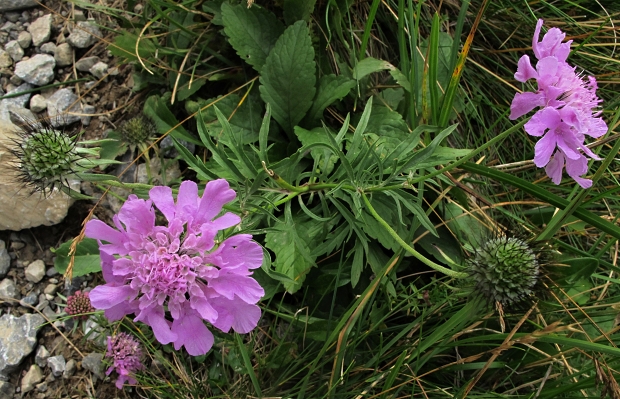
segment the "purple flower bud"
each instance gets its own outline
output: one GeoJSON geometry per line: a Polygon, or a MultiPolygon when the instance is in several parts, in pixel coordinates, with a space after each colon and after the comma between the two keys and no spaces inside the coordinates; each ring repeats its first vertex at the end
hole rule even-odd
{"type": "Polygon", "coordinates": [[[69,315],[73,316],[74,319],[81,319],[85,320],[89,317],[88,313],[91,313],[95,311],[95,309],[92,305],[89,296],[89,292],[76,291],[74,295],[67,297],[67,303],[65,308],[65,312],[69,315]]]}
{"type": "Polygon", "coordinates": [[[116,385],[118,389],[122,389],[125,382],[132,384],[136,384],[137,380],[131,376],[136,372],[143,369],[142,358],[142,350],[139,343],[134,337],[126,333],[122,332],[112,337],[108,336],[107,341],[107,348],[106,357],[111,358],[113,362],[112,366],[108,368],[106,375],[110,375],[115,370],[119,376],[116,385]]]}

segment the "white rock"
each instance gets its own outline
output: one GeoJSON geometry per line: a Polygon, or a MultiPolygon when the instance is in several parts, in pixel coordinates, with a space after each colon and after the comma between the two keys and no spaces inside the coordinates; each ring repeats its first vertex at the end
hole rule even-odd
{"type": "Polygon", "coordinates": [[[45,275],[46,269],[45,263],[41,260],[36,260],[28,265],[25,270],[25,274],[26,280],[31,281],[29,282],[37,283],[41,281],[45,275]]]}
{"type": "Polygon", "coordinates": [[[23,32],[20,32],[17,38],[17,41],[23,49],[29,48],[32,43],[32,36],[29,32],[25,31],[21,31],[23,32]]]}
{"type": "Polygon", "coordinates": [[[27,8],[34,7],[38,5],[37,1],[33,0],[0,0],[0,11],[4,11],[19,10],[27,8]]]}
{"type": "Polygon", "coordinates": [[[49,83],[53,80],[55,63],[54,57],[44,54],[38,54],[27,60],[18,62],[15,67],[15,75],[16,75],[28,83],[39,86],[45,85],[49,83]]]}
{"type": "Polygon", "coordinates": [[[61,66],[67,66],[72,64],[73,60],[73,51],[71,45],[67,43],[62,43],[56,47],[54,54],[55,62],[56,60],[56,65],[61,66]]]}
{"type": "Polygon", "coordinates": [[[33,112],[38,113],[44,111],[47,107],[47,100],[40,94],[36,94],[31,98],[30,103],[30,110],[33,112]]]}
{"type": "Polygon", "coordinates": [[[42,53],[50,54],[52,55],[55,53],[57,45],[51,42],[47,42],[40,46],[40,49],[42,53]]]}
{"type": "Polygon", "coordinates": [[[24,50],[16,40],[11,40],[5,44],[5,49],[9,54],[13,60],[13,61],[17,62],[21,60],[24,56],[24,50]]]}
{"type": "Polygon", "coordinates": [[[36,338],[37,330],[45,321],[43,317],[37,314],[28,314],[18,317],[8,314],[4,314],[0,319],[0,349],[0,376],[6,381],[6,376],[17,368],[24,358],[32,352],[37,342],[36,338]]]}
{"type": "Polygon", "coordinates": [[[28,30],[32,36],[32,42],[34,46],[39,46],[45,42],[48,41],[51,35],[52,21],[52,14],[48,14],[36,19],[28,28],[28,30]]]}
{"type": "Polygon", "coordinates": [[[82,113],[85,114],[80,117],[80,118],[82,125],[87,126],[90,124],[92,116],[88,116],[94,114],[96,110],[95,106],[91,105],[84,105],[83,108],[82,113]]]}
{"type": "Polygon", "coordinates": [[[0,282],[0,297],[6,297],[16,299],[20,298],[19,297],[19,291],[13,280],[9,278],[6,278],[0,282]]]}
{"type": "Polygon", "coordinates": [[[22,395],[34,389],[36,385],[43,380],[44,376],[39,366],[35,364],[32,364],[29,369],[22,379],[21,384],[21,389],[22,395]]]}
{"type": "Polygon", "coordinates": [[[66,368],[66,362],[65,358],[61,355],[59,355],[48,358],[47,363],[51,370],[54,377],[58,377],[63,374],[66,368]]]}
{"type": "Polygon", "coordinates": [[[89,70],[90,73],[94,76],[99,79],[103,78],[108,72],[108,66],[106,63],[102,62],[98,62],[92,66],[89,70]]]}
{"type": "Polygon", "coordinates": [[[67,38],[67,41],[73,46],[79,48],[85,48],[90,46],[94,44],[98,37],[101,37],[101,32],[95,22],[91,20],[86,21],[81,21],[77,22],[73,29],[71,33],[67,38]]]}
{"type": "Polygon", "coordinates": [[[47,100],[47,104],[48,115],[54,127],[65,126],[80,120],[80,115],[71,115],[70,112],[81,113],[80,103],[77,96],[70,89],[64,88],[58,90],[51,96],[47,100]]]}
{"type": "Polygon", "coordinates": [[[8,52],[2,49],[0,49],[0,68],[6,68],[10,67],[13,63],[12,59],[8,52]]]}
{"type": "Polygon", "coordinates": [[[35,360],[36,364],[40,366],[42,368],[46,366],[47,365],[47,361],[50,356],[49,352],[44,345],[40,345],[37,349],[35,356],[35,360]]]}
{"type": "Polygon", "coordinates": [[[77,61],[76,60],[75,66],[78,71],[87,72],[88,72],[91,67],[100,61],[99,57],[95,56],[92,56],[88,57],[84,57],[77,61]]]}

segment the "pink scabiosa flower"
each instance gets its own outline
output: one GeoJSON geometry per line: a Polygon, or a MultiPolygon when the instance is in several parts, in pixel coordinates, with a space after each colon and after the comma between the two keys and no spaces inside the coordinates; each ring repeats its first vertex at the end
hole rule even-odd
{"type": "Polygon", "coordinates": [[[67,314],[72,316],[72,318],[85,320],[89,317],[88,313],[91,313],[95,311],[95,309],[92,305],[90,300],[88,291],[84,292],[78,290],[74,294],[67,297],[67,301],[65,311],[67,314]]]}
{"type": "Polygon", "coordinates": [[[144,368],[142,361],[142,350],[138,341],[129,334],[122,332],[113,337],[107,336],[107,348],[106,357],[110,358],[113,362],[112,366],[108,368],[106,375],[110,375],[115,370],[119,376],[116,382],[117,389],[122,389],[126,381],[130,384],[134,385],[138,382],[132,375],[136,372],[144,368]]]}
{"type": "Polygon", "coordinates": [[[170,187],[160,186],[152,188],[149,193],[150,200],[143,200],[131,195],[113,219],[116,229],[98,220],[90,220],[86,227],[86,236],[99,240],[103,276],[107,283],[92,290],[90,296],[93,307],[105,310],[106,318],[116,321],[129,314],[136,314],[135,321],[140,321],[152,327],[156,339],[163,344],[173,343],[178,351],[183,345],[189,354],[195,356],[207,353],[215,339],[203,321],[227,333],[231,328],[238,333],[247,333],[256,327],[261,314],[257,303],[264,294],[264,290],[251,276],[251,270],[261,266],[263,259],[262,248],[247,234],[237,234],[217,243],[215,239],[219,232],[240,223],[240,217],[230,212],[218,217],[224,205],[234,199],[236,195],[226,180],[220,179],[208,183],[201,198],[194,182],[186,181],[181,184],[175,204],[170,187]],[[155,225],[156,217],[153,205],[167,218],[167,226],[155,225]]]}
{"type": "Polygon", "coordinates": [[[560,184],[562,173],[565,163],[568,174],[584,188],[591,187],[591,180],[579,177],[587,172],[587,158],[600,160],[585,144],[585,136],[599,138],[607,132],[607,126],[597,109],[601,101],[596,95],[597,86],[595,78],[590,76],[584,79],[566,61],[570,51],[570,41],[562,43],[566,35],[558,28],[551,28],[539,42],[539,36],[544,20],[538,20],[532,45],[537,61],[536,66],[532,66],[529,56],[523,55],[519,61],[515,79],[524,83],[531,79],[537,82],[537,91],[517,93],[512,101],[510,119],[514,120],[537,108],[539,108],[524,128],[529,135],[542,138],[536,143],[534,162],[539,167],[546,167],[547,174],[555,184],[560,184]]]}

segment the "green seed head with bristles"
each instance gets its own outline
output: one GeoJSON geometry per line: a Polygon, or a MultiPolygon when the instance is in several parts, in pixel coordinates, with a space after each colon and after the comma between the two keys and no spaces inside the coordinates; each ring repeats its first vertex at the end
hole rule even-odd
{"type": "Polygon", "coordinates": [[[539,262],[535,252],[524,239],[506,236],[488,240],[476,252],[474,256],[467,261],[472,277],[475,282],[477,291],[492,300],[505,304],[516,303],[532,294],[539,277],[539,262]]]}
{"type": "Polygon", "coordinates": [[[123,123],[120,129],[120,133],[124,141],[131,145],[138,145],[148,142],[156,133],[156,127],[150,118],[143,114],[132,118],[123,123]]]}

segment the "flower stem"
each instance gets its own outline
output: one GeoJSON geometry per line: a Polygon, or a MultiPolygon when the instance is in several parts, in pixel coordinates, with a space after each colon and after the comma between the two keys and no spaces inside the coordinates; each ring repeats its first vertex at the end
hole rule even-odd
{"type": "Polygon", "coordinates": [[[468,274],[463,272],[458,272],[439,265],[426,258],[403,240],[376,211],[372,206],[370,202],[364,193],[361,193],[362,198],[369,212],[403,248],[417,259],[429,267],[450,277],[457,278],[463,278],[468,276],[468,274]]]}

